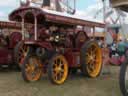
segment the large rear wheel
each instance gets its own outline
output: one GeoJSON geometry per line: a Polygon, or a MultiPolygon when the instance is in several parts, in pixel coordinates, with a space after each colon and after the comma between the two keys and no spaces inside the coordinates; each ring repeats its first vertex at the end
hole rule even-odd
{"type": "Polygon", "coordinates": [[[67,79],[68,73],[68,65],[67,61],[63,55],[57,54],[55,55],[54,55],[50,62],[48,69],[48,74],[49,78],[52,83],[57,84],[59,85],[65,83],[63,82],[67,79]]]}
{"type": "Polygon", "coordinates": [[[26,57],[29,50],[29,46],[28,46],[24,44],[22,43],[24,42],[19,42],[16,46],[14,51],[15,53],[14,54],[15,58],[15,62],[20,66],[18,67],[21,67],[21,63],[22,65],[25,58],[26,57]]]}
{"type": "Polygon", "coordinates": [[[82,63],[81,69],[84,75],[86,75],[93,78],[97,77],[100,73],[101,72],[102,64],[102,57],[101,50],[97,43],[94,41],[87,41],[84,45],[81,50],[81,65],[82,63]]]}
{"type": "Polygon", "coordinates": [[[43,70],[42,66],[41,61],[37,56],[29,56],[29,55],[25,57],[24,62],[21,68],[23,79],[28,82],[36,81],[40,79],[42,75],[42,68],[43,70]]]}
{"type": "Polygon", "coordinates": [[[124,96],[128,96],[128,58],[121,66],[120,73],[119,82],[121,91],[123,95],[124,96]]]}

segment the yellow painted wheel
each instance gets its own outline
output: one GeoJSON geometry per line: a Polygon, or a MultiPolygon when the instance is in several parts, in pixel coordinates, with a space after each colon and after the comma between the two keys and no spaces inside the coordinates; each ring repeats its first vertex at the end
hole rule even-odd
{"type": "Polygon", "coordinates": [[[53,58],[52,58],[48,68],[48,75],[52,83],[57,84],[59,85],[65,83],[63,82],[67,79],[68,73],[68,65],[67,61],[63,55],[54,55],[53,58]]]}
{"type": "Polygon", "coordinates": [[[22,42],[19,42],[16,46],[14,50],[14,54],[15,62],[20,68],[23,63],[24,59],[29,51],[29,46],[24,44],[24,42],[20,41],[22,42]]]}
{"type": "Polygon", "coordinates": [[[19,47],[18,51],[18,55],[17,59],[19,60],[17,60],[20,67],[21,67],[22,63],[23,65],[24,60],[27,55],[27,54],[29,51],[29,46],[25,45],[21,45],[23,46],[19,47]]]}
{"type": "Polygon", "coordinates": [[[22,69],[21,72],[22,70],[22,75],[24,80],[29,82],[34,81],[35,81],[39,80],[42,74],[42,68],[43,70],[41,62],[39,58],[35,56],[27,56],[25,59],[24,63],[21,68],[22,69]]]}
{"type": "Polygon", "coordinates": [[[102,66],[102,57],[101,50],[97,43],[94,41],[87,41],[89,42],[85,43],[84,48],[83,46],[82,53],[81,53],[82,55],[81,59],[82,57],[82,70],[85,75],[89,75],[88,76],[93,78],[98,76],[100,73],[102,66]]]}

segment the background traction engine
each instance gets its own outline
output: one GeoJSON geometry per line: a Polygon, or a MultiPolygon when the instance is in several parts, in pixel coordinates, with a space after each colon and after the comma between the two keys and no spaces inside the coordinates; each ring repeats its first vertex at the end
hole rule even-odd
{"type": "Polygon", "coordinates": [[[17,67],[17,62],[15,62],[14,53],[14,49],[16,45],[20,40],[21,42],[22,37],[21,33],[17,32],[13,32],[9,34],[7,35],[9,36],[5,36],[4,37],[5,33],[1,33],[0,40],[0,67],[8,67],[12,68],[13,67],[17,68],[18,66],[17,67]]]}

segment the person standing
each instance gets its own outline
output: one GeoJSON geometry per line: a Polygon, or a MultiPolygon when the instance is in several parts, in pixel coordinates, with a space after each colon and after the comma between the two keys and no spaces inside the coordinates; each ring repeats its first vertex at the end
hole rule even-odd
{"type": "Polygon", "coordinates": [[[121,56],[125,54],[126,46],[125,42],[122,40],[120,40],[117,46],[117,48],[119,56],[121,56]]]}
{"type": "Polygon", "coordinates": [[[110,52],[107,44],[105,43],[103,43],[102,53],[103,65],[102,73],[103,75],[108,74],[112,73],[110,71],[110,57],[109,56],[110,52]]]}
{"type": "Polygon", "coordinates": [[[111,49],[111,56],[110,57],[114,56],[115,54],[116,56],[117,50],[117,46],[116,41],[113,41],[113,42],[110,49],[111,49]]]}

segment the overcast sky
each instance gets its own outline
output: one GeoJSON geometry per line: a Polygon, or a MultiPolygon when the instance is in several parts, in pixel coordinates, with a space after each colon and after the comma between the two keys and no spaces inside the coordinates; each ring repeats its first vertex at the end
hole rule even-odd
{"type": "MultiPolygon", "coordinates": [[[[80,17],[85,17],[87,19],[93,19],[95,16],[99,21],[103,21],[103,12],[98,11],[101,10],[103,7],[102,0],[76,0],[77,2],[76,7],[77,5],[77,10],[76,14],[80,17]],[[99,12],[99,13],[97,16],[96,14],[99,12]]],[[[18,7],[19,7],[19,1],[21,0],[0,0],[0,20],[8,20],[8,17],[9,13],[18,7]]],[[[117,14],[116,13],[111,16],[114,20],[115,19],[117,18],[117,14]]],[[[128,23],[128,15],[127,18],[124,19],[124,22],[127,23],[128,23]]],[[[109,0],[105,0],[107,1],[109,0]]]]}
{"type": "MultiPolygon", "coordinates": [[[[95,13],[102,7],[102,5],[101,0],[76,0],[77,2],[76,7],[77,5],[77,14],[83,17],[83,16],[86,17],[84,16],[89,17],[91,16],[96,14],[95,13]]],[[[8,18],[8,14],[13,10],[19,6],[19,1],[21,0],[1,0],[0,3],[0,20],[7,20],[8,18]]]]}

